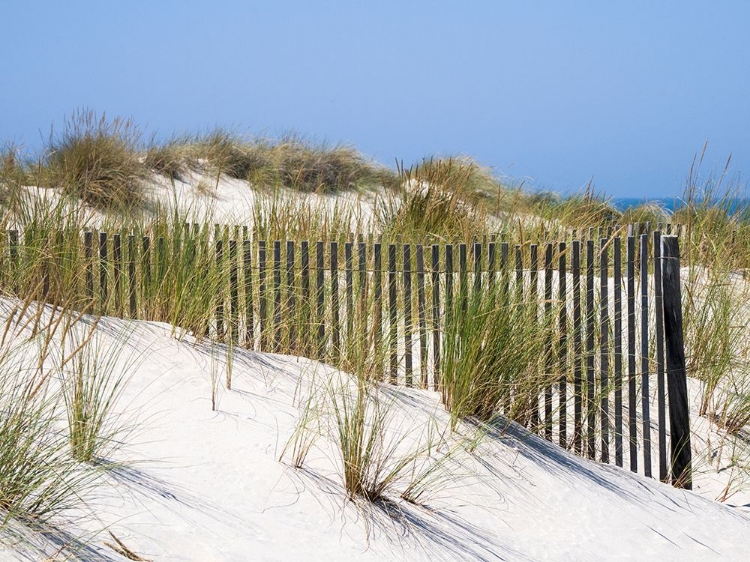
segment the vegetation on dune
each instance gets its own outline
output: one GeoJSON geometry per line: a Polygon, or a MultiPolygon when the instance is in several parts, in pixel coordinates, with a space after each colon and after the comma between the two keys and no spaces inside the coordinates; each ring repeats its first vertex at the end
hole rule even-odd
{"type": "Polygon", "coordinates": [[[543,359],[548,352],[556,314],[550,314],[541,318],[537,301],[523,298],[516,287],[509,287],[506,277],[500,284],[473,293],[465,299],[458,297],[448,311],[442,350],[441,393],[444,404],[450,412],[454,424],[459,420],[470,417],[482,421],[489,421],[499,414],[528,426],[542,390],[556,382],[559,375],[544,372],[543,359]]]}
{"type": "Polygon", "coordinates": [[[616,210],[607,196],[596,192],[593,185],[589,184],[582,194],[575,194],[559,200],[543,200],[533,209],[541,216],[558,222],[567,227],[577,229],[592,227],[608,226],[618,223],[622,215],[616,210]]]}
{"type": "Polygon", "coordinates": [[[109,120],[104,113],[99,117],[91,110],[80,110],[65,121],[61,131],[51,133],[42,162],[42,179],[46,185],[61,188],[65,194],[79,198],[94,207],[101,209],[114,208],[124,210],[138,206],[143,200],[143,182],[145,178],[145,170],[140,158],[141,133],[133,122],[119,117],[109,120]]]}
{"type": "Polygon", "coordinates": [[[152,144],[146,151],[145,165],[150,169],[169,177],[184,180],[189,170],[201,170],[215,175],[223,174],[236,179],[245,180],[259,188],[285,187],[300,192],[329,193],[382,186],[391,187],[397,177],[386,168],[368,160],[351,146],[316,144],[294,135],[287,135],[277,140],[247,137],[222,129],[217,129],[206,134],[173,138],[162,144],[152,144]]]}
{"type": "Polygon", "coordinates": [[[399,167],[401,188],[397,191],[389,193],[378,209],[377,221],[380,231],[392,238],[399,236],[408,240],[423,240],[429,235],[445,240],[469,240],[488,231],[487,213],[481,208],[480,202],[485,194],[499,188],[490,174],[471,160],[461,159],[435,159],[431,158],[409,168],[399,167]]]}
{"type": "MultiPolygon", "coordinates": [[[[320,345],[320,329],[333,315],[330,276],[321,290],[328,307],[317,311],[314,278],[302,289],[300,245],[290,258],[294,277],[290,282],[280,258],[278,271],[271,271],[274,242],[306,240],[308,274],[317,267],[318,245],[352,239],[349,234],[380,235],[383,250],[391,243],[470,242],[501,233],[503,242],[520,245],[569,237],[572,231],[630,223],[671,221],[681,224],[683,262],[688,268],[683,291],[686,347],[690,375],[704,383],[700,412],[731,436],[746,430],[750,419],[750,354],[746,304],[750,298],[750,215],[735,203],[741,194],[713,178],[703,182],[692,172],[682,208],[671,217],[655,205],[617,212],[609,199],[589,186],[584,193],[567,198],[509,188],[472,160],[462,158],[430,159],[392,172],[369,161],[351,147],[317,145],[292,136],[278,140],[248,139],[222,130],[145,144],[133,122],[78,111],[50,141],[43,158],[32,164],[17,147],[7,147],[0,158],[3,225],[16,233],[0,243],[1,258],[13,266],[0,268],[0,290],[23,301],[6,325],[0,351],[0,399],[5,416],[0,422],[0,510],[7,519],[53,516],[77,502],[94,480],[85,465],[104,455],[118,430],[111,411],[124,382],[116,356],[97,340],[68,337],[54,370],[63,384],[55,389],[44,366],[53,338],[73,333],[64,321],[43,323],[41,314],[31,337],[20,322],[35,310],[31,301],[44,301],[63,310],[72,324],[79,311],[163,320],[211,345],[211,398],[215,409],[221,380],[217,355],[226,353],[224,387],[231,388],[232,355],[238,331],[253,329],[226,315],[220,324],[215,315],[217,302],[230,303],[236,297],[226,283],[246,257],[240,227],[215,229],[210,212],[196,223],[190,213],[166,206],[149,215],[134,211],[144,204],[147,175],[157,173],[176,181],[193,181],[192,175],[237,178],[259,188],[250,228],[254,242],[265,240],[267,274],[295,287],[296,309],[267,290],[261,309],[259,287],[240,277],[234,285],[264,322],[275,322],[274,351],[310,356],[353,374],[351,378],[321,387],[303,401],[299,424],[284,453],[294,466],[303,466],[309,451],[321,436],[334,444],[347,497],[371,502],[397,498],[418,502],[443,461],[430,453],[443,434],[436,431],[413,441],[405,430],[389,426],[389,400],[381,387],[403,316],[377,325],[372,318],[386,316],[371,284],[357,288],[327,351],[320,345]],[[110,265],[97,272],[99,241],[93,234],[87,250],[80,233],[93,225],[107,232],[110,252],[116,235],[120,254],[138,274],[136,311],[131,312],[126,283],[110,265]],[[364,216],[357,202],[322,202],[315,194],[365,189],[380,186],[372,220],[364,216]],[[28,183],[57,187],[68,197],[41,199],[24,195],[28,183]],[[109,213],[94,225],[87,207],[120,212],[109,213]],[[90,281],[99,274],[110,284],[108,293],[90,281]],[[64,438],[50,429],[61,422],[68,428],[64,438]],[[41,342],[36,360],[25,358],[41,342]]],[[[499,415],[530,425],[543,390],[559,382],[560,372],[545,372],[544,362],[559,310],[520,298],[507,274],[493,288],[456,296],[441,318],[439,391],[455,429],[464,419],[490,421],[499,415]]],[[[365,276],[373,273],[372,255],[362,265],[365,276]]],[[[332,262],[329,252],[319,269],[328,271],[332,262]]]]}
{"type": "MultiPolygon", "coordinates": [[[[0,532],[12,520],[31,525],[53,519],[71,510],[85,508],[85,497],[101,474],[81,465],[75,455],[71,454],[72,434],[60,431],[60,413],[66,411],[66,402],[62,388],[57,382],[61,366],[57,360],[57,340],[67,334],[72,324],[81,320],[82,315],[72,315],[64,310],[38,304],[29,299],[15,304],[5,302],[7,318],[0,343],[0,405],[3,415],[0,419],[0,532]]],[[[75,350],[69,357],[76,357],[75,350]]]]}

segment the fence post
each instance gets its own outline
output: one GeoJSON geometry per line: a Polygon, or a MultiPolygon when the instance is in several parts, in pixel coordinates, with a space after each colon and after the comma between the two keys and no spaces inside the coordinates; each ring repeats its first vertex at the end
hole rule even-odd
{"type": "Polygon", "coordinates": [[[671,447],[672,481],[674,486],[692,490],[690,428],[683,334],[680,280],[680,256],[677,236],[662,236],[661,268],[662,278],[662,294],[664,313],[664,328],[666,340],[666,364],[669,404],[671,447]]]}
{"type": "Polygon", "coordinates": [[[595,351],[594,347],[595,339],[594,335],[596,312],[594,306],[594,241],[592,235],[586,242],[586,349],[585,353],[586,365],[586,396],[587,430],[586,434],[587,452],[587,458],[594,459],[596,450],[595,441],[596,409],[594,405],[595,395],[595,351]]]}
{"type": "Polygon", "coordinates": [[[601,459],[605,464],[610,462],[609,450],[610,446],[609,421],[610,410],[609,405],[609,361],[610,357],[609,344],[609,300],[608,296],[609,286],[608,280],[609,276],[609,270],[608,247],[609,239],[601,237],[600,242],[600,363],[600,388],[601,394],[600,399],[601,450],[601,459]]]}
{"type": "MultiPolygon", "coordinates": [[[[650,413],[649,358],[649,346],[648,342],[649,336],[648,311],[648,234],[641,234],[640,239],[640,275],[641,297],[641,379],[642,425],[644,468],[644,474],[648,477],[652,477],[651,448],[651,439],[650,435],[651,423],[650,413]]],[[[647,221],[646,225],[647,231],[650,225],[647,221]]]]}
{"type": "Polygon", "coordinates": [[[121,234],[115,233],[113,236],[113,264],[114,274],[113,285],[115,316],[121,316],[121,306],[122,302],[121,293],[122,261],[122,255],[121,234]]]}
{"type": "MultiPolygon", "coordinates": [[[[87,230],[84,234],[84,254],[86,266],[85,269],[85,275],[86,295],[93,302],[94,296],[93,263],[92,265],[93,255],[93,233],[87,230]]],[[[11,246],[11,252],[13,252],[13,246],[11,246]]],[[[16,242],[17,240],[17,232],[16,234],[16,242]]]]}
{"type": "Polygon", "coordinates": [[[331,350],[329,355],[335,364],[339,361],[340,356],[341,342],[340,312],[338,271],[339,267],[338,262],[338,242],[330,241],[330,281],[331,295],[330,299],[331,303],[331,350]]]}
{"type": "Polygon", "coordinates": [[[258,276],[259,284],[259,347],[260,351],[268,351],[268,344],[267,346],[269,328],[267,318],[267,295],[266,272],[266,240],[259,240],[258,245],[258,260],[259,272],[258,276]]]}
{"type": "Polygon", "coordinates": [[[282,322],[281,299],[281,241],[276,239],[273,243],[273,275],[272,279],[273,287],[273,351],[280,354],[282,343],[282,322]]]}
{"type": "Polygon", "coordinates": [[[397,294],[396,259],[396,244],[389,244],[388,249],[388,294],[389,316],[389,338],[390,360],[390,375],[389,382],[396,385],[397,379],[398,362],[397,349],[397,302],[396,304],[397,294]]]}
{"type": "Polygon", "coordinates": [[[129,310],[131,318],[137,318],[136,285],[136,251],[135,236],[131,233],[128,237],[128,276],[129,298],[129,310]]]}
{"type": "Polygon", "coordinates": [[[412,302],[411,248],[411,244],[405,243],[402,248],[403,254],[403,289],[404,321],[405,371],[405,384],[408,388],[413,386],[413,325],[412,302]]]}
{"type": "Polygon", "coordinates": [[[316,311],[317,335],[317,353],[315,358],[322,360],[324,356],[326,343],[325,314],[324,278],[325,274],[324,245],[324,241],[316,241],[316,248],[316,311]]]}
{"type": "Polygon", "coordinates": [[[296,306],[296,287],[295,264],[295,242],[287,240],[286,243],[286,310],[291,320],[288,333],[290,353],[298,354],[297,339],[297,328],[298,312],[296,306]]]}
{"type": "Polygon", "coordinates": [[[614,265],[613,275],[614,293],[614,356],[615,418],[615,461],[617,466],[623,467],[623,392],[622,329],[622,253],[620,236],[615,236],[614,241],[613,255],[614,265]]]}
{"type": "Polygon", "coordinates": [[[242,242],[243,250],[243,265],[245,308],[245,346],[250,349],[254,349],[254,325],[253,302],[252,273],[252,241],[245,237],[242,242]]]}
{"type": "Polygon", "coordinates": [[[431,247],[431,254],[432,258],[431,269],[432,293],[432,324],[433,364],[433,390],[441,391],[440,380],[440,281],[439,245],[433,244],[431,247]]]}
{"type": "MultiPolygon", "coordinates": [[[[545,247],[544,270],[544,306],[545,328],[549,328],[552,323],[552,292],[553,270],[553,244],[547,243],[545,247]]],[[[552,423],[553,409],[552,405],[553,397],[552,379],[548,378],[544,390],[544,408],[545,412],[544,431],[545,439],[552,441],[553,421],[552,423]]],[[[545,363],[545,378],[552,376],[554,351],[552,343],[552,333],[550,330],[549,335],[549,346],[546,352],[545,363]]]]}
{"type": "MultiPolygon", "coordinates": [[[[538,253],[538,244],[530,244],[530,276],[529,299],[535,306],[535,312],[534,321],[538,323],[539,319],[539,312],[538,308],[539,304],[538,291],[538,270],[539,266],[538,253]]],[[[538,433],[540,429],[540,419],[539,396],[535,395],[532,399],[531,410],[531,429],[533,433],[538,433]]]]}
{"type": "Polygon", "coordinates": [[[567,373],[568,341],[567,326],[568,322],[567,301],[567,270],[566,257],[567,251],[565,242],[560,242],[559,246],[558,269],[559,273],[558,282],[558,291],[559,313],[558,323],[560,335],[559,342],[559,367],[560,371],[559,384],[559,443],[561,447],[567,447],[567,373]]]}
{"type": "Polygon", "coordinates": [[[658,435],[659,467],[659,479],[663,482],[668,482],[668,472],[666,448],[666,418],[664,356],[663,311],[663,305],[661,271],[660,265],[661,261],[661,232],[657,229],[653,234],[654,278],[655,337],[656,343],[657,395],[658,435]]]}
{"type": "Polygon", "coordinates": [[[573,240],[571,262],[573,289],[573,332],[574,342],[573,346],[574,378],[574,452],[581,456],[582,452],[583,425],[582,418],[582,392],[583,388],[582,379],[582,332],[581,279],[580,257],[581,253],[581,240],[573,240]]]}
{"type": "Polygon", "coordinates": [[[100,312],[102,315],[106,314],[106,307],[108,295],[107,286],[107,232],[99,232],[99,257],[100,261],[99,265],[100,289],[100,312]]]}
{"type": "MultiPolygon", "coordinates": [[[[223,282],[224,278],[223,271],[223,240],[219,237],[215,243],[215,250],[216,266],[222,283],[219,289],[216,302],[216,336],[219,341],[224,337],[224,289],[223,282]]],[[[160,257],[159,273],[160,285],[162,280],[163,270],[161,264],[161,260],[163,244],[163,238],[160,236],[158,246],[160,249],[159,253],[160,257]]]]}
{"type": "Polygon", "coordinates": [[[229,301],[229,342],[233,345],[239,343],[239,294],[238,277],[237,254],[237,241],[233,238],[229,243],[230,300],[229,301]]]}
{"type": "Polygon", "coordinates": [[[629,233],[627,240],[626,257],[627,279],[627,310],[628,374],[628,430],[630,470],[637,473],[637,434],[636,401],[636,357],[635,326],[636,322],[635,303],[635,237],[629,233]]]}
{"type": "Polygon", "coordinates": [[[425,272],[424,263],[424,248],[422,244],[418,244],[416,248],[417,289],[418,322],[419,336],[420,360],[420,387],[426,389],[428,381],[427,376],[427,360],[428,356],[426,316],[425,272]]]}

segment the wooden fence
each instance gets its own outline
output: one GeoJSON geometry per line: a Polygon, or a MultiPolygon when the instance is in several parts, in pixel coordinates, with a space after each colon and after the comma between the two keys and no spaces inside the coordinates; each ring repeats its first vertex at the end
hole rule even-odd
{"type": "MultiPolygon", "coordinates": [[[[559,374],[559,384],[543,389],[532,417],[533,430],[578,454],[635,471],[690,487],[689,427],[679,291],[679,256],[676,237],[655,232],[620,236],[617,230],[581,232],[583,238],[558,242],[514,244],[493,241],[453,244],[410,244],[357,240],[315,241],[252,240],[247,230],[217,228],[212,234],[193,225],[168,236],[102,232],[62,233],[48,241],[40,275],[42,296],[51,294],[56,285],[70,284],[97,313],[182,323],[174,308],[184,292],[201,292],[204,305],[196,316],[210,321],[190,329],[248,349],[300,354],[345,367],[354,352],[365,353],[385,348],[381,372],[390,383],[435,389],[440,386],[441,341],[446,316],[457,302],[500,282],[526,299],[538,301],[540,318],[557,306],[554,335],[542,368],[559,374]],[[55,278],[71,270],[85,273],[62,280],[55,278]],[[67,271],[59,262],[69,261],[67,271]]],[[[10,230],[3,255],[3,290],[21,294],[16,273],[30,252],[39,250],[39,242],[10,230]]]]}

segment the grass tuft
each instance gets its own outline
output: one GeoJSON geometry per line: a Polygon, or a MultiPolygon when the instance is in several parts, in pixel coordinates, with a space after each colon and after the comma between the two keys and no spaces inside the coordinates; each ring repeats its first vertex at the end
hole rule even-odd
{"type": "Polygon", "coordinates": [[[90,110],[79,110],[64,122],[61,133],[51,133],[43,163],[48,180],[54,186],[60,187],[68,195],[79,198],[95,208],[106,210],[110,209],[125,210],[138,206],[143,200],[142,182],[145,176],[145,169],[139,157],[140,132],[131,120],[118,117],[109,120],[104,113],[100,116],[90,110]]]}

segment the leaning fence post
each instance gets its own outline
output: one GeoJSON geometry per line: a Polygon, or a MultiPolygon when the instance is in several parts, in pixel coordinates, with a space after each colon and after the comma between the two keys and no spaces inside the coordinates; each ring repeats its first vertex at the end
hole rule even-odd
{"type": "Polygon", "coordinates": [[[672,480],[674,486],[692,490],[690,426],[683,333],[680,280],[680,256],[677,236],[662,236],[662,294],[664,313],[664,329],[666,341],[666,364],[669,404],[671,448],[672,480]]]}

